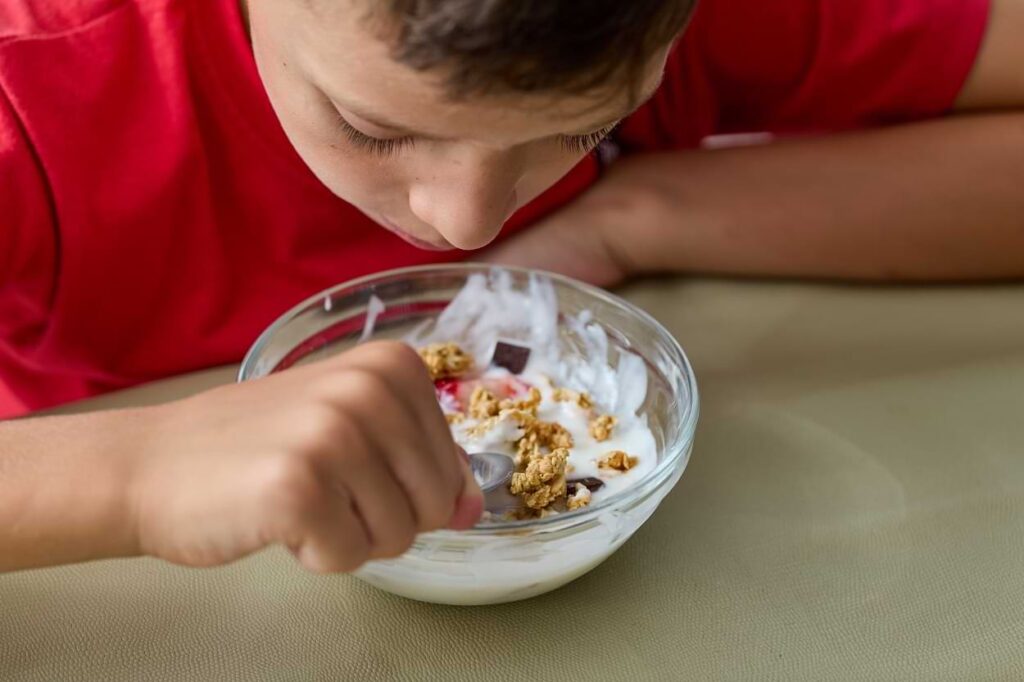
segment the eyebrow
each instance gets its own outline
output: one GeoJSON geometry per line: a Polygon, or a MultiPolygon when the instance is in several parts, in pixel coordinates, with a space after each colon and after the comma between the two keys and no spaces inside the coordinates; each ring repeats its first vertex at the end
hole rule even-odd
{"type": "MultiPolygon", "coordinates": [[[[369,123],[378,127],[387,129],[401,136],[415,137],[426,140],[437,140],[442,138],[406,128],[400,125],[390,122],[376,114],[360,106],[329,96],[330,101],[337,107],[341,107],[369,123]]],[[[636,100],[637,104],[627,112],[623,114],[591,127],[587,130],[576,134],[583,135],[603,130],[614,125],[630,116],[638,110],[657,93],[664,81],[664,71],[656,84],[636,100]]]]}

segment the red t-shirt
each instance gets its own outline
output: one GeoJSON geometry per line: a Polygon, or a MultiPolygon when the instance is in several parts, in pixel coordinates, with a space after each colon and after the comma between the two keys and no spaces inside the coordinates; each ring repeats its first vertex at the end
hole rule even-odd
{"type": "MultiPolygon", "coordinates": [[[[173,374],[238,360],[257,334],[279,314],[306,296],[346,279],[381,269],[458,257],[418,251],[383,230],[322,187],[291,148],[265,96],[242,27],[237,0],[5,0],[0,6],[0,384],[0,416],[43,407],[173,374]]],[[[693,147],[710,134],[741,131],[826,131],[940,115],[950,107],[975,58],[988,14],[988,0],[788,0],[703,0],[691,25],[673,53],[660,93],[620,128],[619,139],[627,151],[693,147]]],[[[517,229],[570,200],[598,177],[596,162],[588,158],[551,190],[513,217],[507,230],[517,229]]]]}

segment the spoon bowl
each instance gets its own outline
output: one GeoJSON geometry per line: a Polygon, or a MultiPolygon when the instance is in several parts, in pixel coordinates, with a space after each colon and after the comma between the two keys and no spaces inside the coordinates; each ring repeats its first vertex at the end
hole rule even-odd
{"type": "Polygon", "coordinates": [[[487,452],[469,454],[470,468],[485,497],[485,509],[493,513],[506,511],[518,506],[518,499],[508,491],[508,484],[514,471],[514,463],[511,457],[499,453],[487,452]]]}

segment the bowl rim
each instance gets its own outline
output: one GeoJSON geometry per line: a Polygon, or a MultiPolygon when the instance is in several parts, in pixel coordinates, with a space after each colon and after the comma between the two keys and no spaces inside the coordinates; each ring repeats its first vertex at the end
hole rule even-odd
{"type": "Polygon", "coordinates": [[[439,540],[448,539],[454,540],[477,536],[490,536],[502,531],[563,530],[588,523],[608,511],[644,497],[651,484],[671,479],[670,473],[688,452],[693,441],[700,410],[700,399],[695,372],[682,346],[663,324],[646,311],[611,292],[567,276],[545,270],[471,262],[458,262],[421,265],[389,269],[348,280],[311,295],[282,314],[257,337],[243,358],[236,377],[238,383],[253,379],[249,375],[254,368],[258,356],[277,333],[304,311],[345,290],[358,290],[381,280],[439,273],[463,274],[467,279],[472,274],[489,274],[502,271],[525,276],[542,276],[562,285],[578,290],[609,305],[622,309],[638,318],[660,336],[679,361],[691,399],[681,418],[677,437],[663,449],[667,455],[649,472],[633,485],[581,510],[552,515],[538,519],[497,521],[459,531],[443,529],[424,534],[439,540]]]}

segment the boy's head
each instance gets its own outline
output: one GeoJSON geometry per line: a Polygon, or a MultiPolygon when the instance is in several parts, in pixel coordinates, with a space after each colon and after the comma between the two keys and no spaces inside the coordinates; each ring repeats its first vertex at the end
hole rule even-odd
{"type": "Polygon", "coordinates": [[[324,184],[379,223],[422,246],[471,249],[490,243],[512,211],[541,193],[577,163],[617,121],[629,113],[657,87],[671,41],[682,28],[695,0],[314,0],[240,0],[247,11],[254,52],[271,100],[295,149],[324,184]]]}

